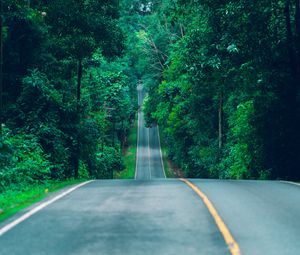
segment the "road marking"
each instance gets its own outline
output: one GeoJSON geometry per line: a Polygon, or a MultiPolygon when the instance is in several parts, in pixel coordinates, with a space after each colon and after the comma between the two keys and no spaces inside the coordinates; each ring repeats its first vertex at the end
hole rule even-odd
{"type": "Polygon", "coordinates": [[[159,126],[157,126],[157,132],[158,136],[159,148],[160,153],[161,163],[164,175],[164,178],[166,178],[166,176],[164,166],[162,154],[161,148],[160,137],[159,130],[159,126]]]}
{"type": "Polygon", "coordinates": [[[197,187],[189,181],[185,179],[181,178],[180,179],[181,181],[185,183],[194,190],[194,191],[202,200],[208,209],[215,221],[217,226],[219,229],[232,255],[241,255],[241,252],[238,244],[235,240],[227,227],[215,208],[212,203],[204,193],[197,187]]]}
{"type": "Polygon", "coordinates": [[[151,164],[150,159],[151,161],[150,148],[150,128],[146,128],[148,129],[148,151],[149,165],[149,175],[150,181],[152,177],[151,172],[151,164]]]}
{"type": "Polygon", "coordinates": [[[293,185],[300,186],[300,183],[297,183],[289,181],[279,181],[282,183],[292,184],[293,185]]]}
{"type": "Polygon", "coordinates": [[[137,147],[136,152],[136,164],[135,175],[135,179],[137,179],[138,169],[138,160],[139,156],[138,158],[139,152],[139,138],[140,134],[139,136],[140,122],[140,110],[138,110],[138,117],[137,132],[137,145],[136,149],[137,147]]]}
{"type": "Polygon", "coordinates": [[[23,215],[17,219],[8,224],[1,228],[0,229],[0,237],[10,230],[15,227],[22,222],[29,218],[33,215],[51,204],[60,199],[79,188],[93,181],[88,181],[86,182],[85,182],[75,186],[60,194],[46,202],[42,203],[28,212],[23,215]]]}

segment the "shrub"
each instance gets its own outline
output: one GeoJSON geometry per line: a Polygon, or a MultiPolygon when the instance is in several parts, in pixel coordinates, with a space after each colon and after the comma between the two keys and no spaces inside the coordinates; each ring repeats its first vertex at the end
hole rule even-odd
{"type": "Polygon", "coordinates": [[[0,141],[0,191],[3,191],[7,189],[13,189],[24,190],[30,184],[36,184],[45,182],[49,177],[50,171],[52,166],[37,140],[36,136],[24,134],[13,134],[9,129],[4,127],[2,141],[0,141]]]}

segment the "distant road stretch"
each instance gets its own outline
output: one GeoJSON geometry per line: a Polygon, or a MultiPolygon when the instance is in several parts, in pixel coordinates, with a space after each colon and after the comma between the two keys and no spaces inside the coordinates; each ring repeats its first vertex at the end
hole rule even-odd
{"type": "Polygon", "coordinates": [[[135,178],[141,180],[148,180],[156,178],[165,178],[165,174],[162,160],[161,155],[161,151],[159,138],[158,127],[154,126],[150,128],[145,127],[144,115],[141,109],[142,103],[145,96],[145,93],[142,86],[138,86],[138,101],[139,105],[138,120],[138,141],[137,160],[136,173],[135,178]]]}

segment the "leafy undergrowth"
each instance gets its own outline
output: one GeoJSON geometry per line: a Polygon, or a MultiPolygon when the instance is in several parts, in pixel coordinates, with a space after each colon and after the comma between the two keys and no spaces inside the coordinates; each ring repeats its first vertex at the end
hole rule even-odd
{"type": "Polygon", "coordinates": [[[136,160],[137,144],[137,120],[136,120],[130,132],[127,143],[127,147],[125,148],[123,153],[124,153],[123,159],[124,159],[125,168],[123,171],[117,172],[114,173],[114,179],[133,179],[135,175],[136,160]]]}
{"type": "Polygon", "coordinates": [[[162,154],[164,167],[165,173],[167,178],[177,178],[184,177],[184,175],[182,171],[170,160],[168,159],[167,152],[167,147],[165,142],[164,139],[162,139],[161,131],[159,129],[160,137],[161,148],[162,154]]]}
{"type": "Polygon", "coordinates": [[[84,180],[69,180],[65,181],[49,181],[48,183],[42,184],[37,186],[29,187],[24,191],[17,191],[9,190],[4,192],[0,194],[0,222],[3,221],[13,215],[25,208],[45,198],[52,192],[54,192],[66,187],[72,185],[82,182],[84,180]]]}

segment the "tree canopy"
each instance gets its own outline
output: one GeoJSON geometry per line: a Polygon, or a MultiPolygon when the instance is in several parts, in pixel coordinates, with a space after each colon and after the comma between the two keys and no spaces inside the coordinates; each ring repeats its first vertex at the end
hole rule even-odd
{"type": "Polygon", "coordinates": [[[215,178],[274,178],[299,179],[300,148],[300,7],[299,0],[264,0],[258,1],[240,0],[220,1],[161,0],[157,1],[139,0],[114,0],[72,0],[30,1],[1,0],[1,50],[0,87],[1,129],[0,152],[0,190],[44,181],[48,179],[87,178],[111,178],[113,170],[123,169],[122,150],[137,110],[136,85],[141,81],[148,93],[143,105],[147,126],[157,123],[168,146],[168,157],[181,168],[188,177],[215,178]]]}
{"type": "Polygon", "coordinates": [[[2,84],[1,97],[3,98],[1,106],[1,119],[2,125],[0,147],[0,191],[11,188],[18,188],[52,179],[81,178],[111,178],[113,170],[123,169],[122,152],[124,140],[134,119],[135,99],[135,82],[128,74],[123,52],[126,38],[119,25],[119,6],[117,1],[68,1],[57,0],[51,1],[22,1],[6,0],[1,2],[2,6],[1,40],[3,67],[1,75],[2,84]]]}
{"type": "Polygon", "coordinates": [[[149,91],[149,95],[145,103],[145,109],[148,125],[155,122],[160,125],[164,138],[169,142],[169,157],[179,165],[189,177],[240,178],[284,178],[295,179],[299,178],[300,140],[299,132],[300,118],[299,112],[300,56],[300,14],[299,1],[282,0],[278,1],[245,1],[241,0],[225,1],[166,1],[155,2],[150,12],[128,19],[138,23],[135,27],[138,54],[145,56],[135,65],[140,68],[141,78],[149,91]]]}

